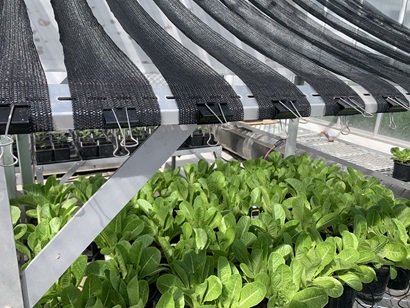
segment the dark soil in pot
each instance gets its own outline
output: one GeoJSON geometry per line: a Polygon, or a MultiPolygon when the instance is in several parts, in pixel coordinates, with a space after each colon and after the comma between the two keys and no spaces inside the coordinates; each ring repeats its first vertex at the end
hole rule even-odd
{"type": "Polygon", "coordinates": [[[390,279],[389,283],[388,284],[388,288],[395,290],[403,290],[408,289],[410,280],[410,270],[407,269],[397,268],[397,275],[396,279],[390,279]]]}
{"type": "Polygon", "coordinates": [[[365,303],[372,305],[382,300],[389,281],[390,275],[390,271],[389,267],[384,266],[378,269],[375,269],[377,280],[372,281],[372,282],[367,284],[363,284],[363,290],[357,293],[357,297],[365,303]]]}
{"type": "Polygon", "coordinates": [[[325,308],[351,308],[355,302],[357,291],[350,287],[346,285],[345,284],[343,294],[338,298],[329,298],[329,301],[325,308]]]}

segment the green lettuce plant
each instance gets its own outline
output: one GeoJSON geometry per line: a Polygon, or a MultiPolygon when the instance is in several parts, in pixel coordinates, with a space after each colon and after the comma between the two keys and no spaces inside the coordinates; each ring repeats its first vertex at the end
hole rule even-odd
{"type": "Polygon", "coordinates": [[[390,151],[392,155],[392,159],[395,161],[407,164],[408,163],[410,163],[410,149],[405,148],[401,150],[397,147],[393,147],[390,151]]]}

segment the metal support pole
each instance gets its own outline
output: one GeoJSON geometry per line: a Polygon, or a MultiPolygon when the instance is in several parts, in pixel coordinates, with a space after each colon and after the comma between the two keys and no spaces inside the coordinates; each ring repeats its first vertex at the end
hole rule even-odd
{"type": "Polygon", "coordinates": [[[291,119],[288,126],[288,136],[286,140],[285,153],[285,157],[287,157],[296,153],[296,143],[298,130],[299,124],[299,119],[291,119]]]}
{"type": "Polygon", "coordinates": [[[141,188],[175,151],[179,146],[195,129],[196,125],[179,126],[174,124],[167,126],[161,126],[134,153],[90,199],[36,257],[21,274],[25,307],[32,307],[75,260],[141,188]]]}
{"type": "Polygon", "coordinates": [[[379,132],[380,127],[383,116],[383,114],[379,113],[378,115],[377,113],[376,120],[373,133],[373,137],[377,137],[376,136],[379,132]]]}
{"type": "MultiPolygon", "coordinates": [[[[12,199],[17,197],[16,179],[14,166],[9,166],[11,167],[5,167],[4,169],[6,180],[4,184],[7,186],[8,193],[8,197],[12,199]]],[[[12,153],[12,145],[6,145],[1,147],[3,147],[3,164],[8,165],[13,164],[14,160],[11,153],[12,153]]],[[[9,142],[4,136],[1,136],[1,144],[5,144],[9,142]]]]}
{"type": "Polygon", "coordinates": [[[17,135],[16,144],[17,142],[17,147],[19,162],[21,177],[23,186],[35,183],[34,182],[33,168],[31,156],[30,143],[30,135],[26,134],[22,135],[17,135]]]}
{"type": "Polygon", "coordinates": [[[1,275],[0,284],[0,307],[9,307],[18,308],[23,307],[23,298],[22,294],[19,274],[19,270],[14,239],[14,235],[10,210],[10,206],[5,173],[5,168],[0,167],[0,241],[1,245],[0,252],[0,271],[1,275]]]}
{"type": "Polygon", "coordinates": [[[60,181],[60,185],[62,185],[66,183],[78,170],[80,168],[87,162],[85,161],[78,161],[80,162],[75,162],[72,166],[65,174],[61,179],[60,181]]]}
{"type": "Polygon", "coordinates": [[[398,23],[402,24],[404,23],[406,14],[409,1],[410,0],[403,0],[402,6],[400,11],[398,19],[398,23]]]}

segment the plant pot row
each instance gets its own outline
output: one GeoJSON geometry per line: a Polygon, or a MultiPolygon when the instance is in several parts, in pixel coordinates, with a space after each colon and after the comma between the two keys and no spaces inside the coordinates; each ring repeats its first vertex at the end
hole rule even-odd
{"type": "MultiPolygon", "coordinates": [[[[56,147],[40,148],[36,149],[36,158],[37,164],[41,164],[61,162],[79,159],[76,154],[74,148],[68,145],[64,147],[56,147]]],[[[114,148],[112,143],[98,144],[84,145],[78,149],[82,158],[83,159],[90,159],[97,158],[112,157],[114,148]]]]}
{"type": "Polygon", "coordinates": [[[357,298],[364,303],[373,306],[382,300],[387,288],[394,290],[407,290],[409,286],[410,276],[410,271],[402,268],[397,268],[397,275],[396,279],[390,279],[390,271],[389,267],[383,267],[375,270],[377,279],[367,284],[363,284],[363,289],[359,292],[348,286],[344,286],[344,291],[341,297],[337,298],[330,298],[326,308],[347,308],[352,307],[357,298]]]}
{"type": "Polygon", "coordinates": [[[72,148],[69,143],[57,146],[56,146],[50,143],[49,145],[44,145],[44,144],[40,147],[36,147],[36,152],[35,150],[37,164],[42,164],[54,162],[58,162],[67,161],[71,159],[71,154],[72,148]]]}
{"type": "Polygon", "coordinates": [[[205,134],[199,133],[201,134],[192,134],[194,135],[188,137],[180,147],[179,149],[191,148],[194,147],[201,147],[213,145],[217,143],[214,137],[214,135],[211,135],[211,139],[209,135],[210,134],[205,134]]]}

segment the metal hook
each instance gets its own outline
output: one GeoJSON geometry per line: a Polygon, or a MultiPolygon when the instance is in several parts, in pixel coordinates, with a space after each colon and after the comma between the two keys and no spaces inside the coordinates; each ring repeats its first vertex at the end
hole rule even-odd
{"type": "Polygon", "coordinates": [[[135,147],[139,145],[139,143],[138,139],[135,139],[132,133],[132,129],[131,124],[129,118],[128,110],[127,108],[125,109],[127,121],[128,127],[128,135],[133,143],[130,144],[126,144],[126,139],[123,139],[121,142],[121,146],[123,146],[125,148],[131,147],[135,147]]]}
{"type": "Polygon", "coordinates": [[[211,138],[212,140],[212,135],[215,135],[213,134],[212,133],[211,125],[209,125],[208,128],[209,133],[209,137],[206,143],[208,144],[206,145],[213,147],[211,146],[216,146],[220,145],[219,141],[215,139],[217,142],[214,144],[210,144],[211,138]]]}
{"type": "Polygon", "coordinates": [[[387,98],[386,96],[386,100],[391,103],[394,104],[396,104],[405,109],[408,111],[410,111],[410,106],[407,106],[403,101],[402,102],[400,98],[388,96],[387,98]]]}
{"type": "MultiPolygon", "coordinates": [[[[114,117],[119,128],[120,136],[115,136],[116,144],[116,146],[113,152],[113,156],[118,157],[122,155],[118,155],[116,154],[120,149],[122,145],[123,147],[122,142],[126,143],[124,142],[126,141],[122,141],[126,139],[125,135],[123,131],[120,123],[117,116],[114,108],[110,109],[112,110],[114,117]],[[120,138],[121,139],[119,143],[118,142],[118,138],[120,138]]],[[[124,147],[126,151],[127,152],[125,156],[127,156],[130,154],[129,150],[125,147],[124,147]]]]}
{"type": "Polygon", "coordinates": [[[344,97],[339,97],[339,99],[354,109],[358,112],[364,117],[372,118],[374,115],[368,112],[353,99],[349,97],[345,97],[348,99],[342,98],[344,97]]]}
{"type": "Polygon", "coordinates": [[[395,122],[393,114],[389,113],[389,128],[394,130],[398,127],[397,126],[395,122]]]}
{"type": "Polygon", "coordinates": [[[306,124],[309,122],[305,119],[303,119],[302,115],[300,113],[297,109],[292,100],[289,101],[295,111],[293,111],[285,104],[280,100],[279,99],[279,103],[290,112],[295,116],[295,118],[299,119],[300,123],[302,124],[306,124]]]}
{"type": "Polygon", "coordinates": [[[350,130],[349,123],[346,116],[344,116],[345,120],[343,124],[343,122],[342,117],[339,117],[340,123],[341,124],[340,133],[343,135],[349,135],[351,131],[350,130]]]}
{"type": "Polygon", "coordinates": [[[6,126],[4,137],[7,141],[4,143],[0,143],[0,159],[3,158],[4,152],[4,147],[9,146],[10,146],[10,153],[12,157],[13,161],[13,163],[9,164],[0,164],[1,167],[11,167],[16,165],[19,161],[18,157],[16,157],[13,153],[12,144],[13,146],[14,141],[13,136],[9,135],[9,131],[12,120],[13,115],[14,113],[15,105],[13,104],[12,103],[11,107],[6,126]]]}

